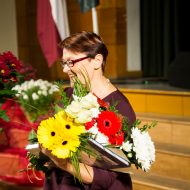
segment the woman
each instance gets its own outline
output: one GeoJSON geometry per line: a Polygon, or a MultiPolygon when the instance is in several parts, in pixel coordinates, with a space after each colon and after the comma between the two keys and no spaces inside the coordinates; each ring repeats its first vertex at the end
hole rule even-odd
{"type": "MultiPolygon", "coordinates": [[[[68,74],[72,86],[73,82],[73,77],[78,77],[82,81],[84,80],[84,76],[81,71],[85,71],[89,78],[91,86],[91,92],[108,103],[112,104],[116,101],[118,103],[116,107],[121,114],[129,118],[129,123],[132,124],[135,120],[135,114],[128,100],[103,74],[108,53],[108,51],[104,43],[100,37],[94,33],[88,32],[82,31],[84,32],[77,33],[67,38],[61,43],[61,47],[63,48],[62,65],[64,73],[68,74]]],[[[46,180],[44,187],[45,190],[56,190],[60,189],[67,190],[78,190],[82,189],[87,190],[131,190],[132,186],[131,179],[129,174],[109,171],[85,165],[82,163],[80,163],[80,171],[83,184],[80,184],[73,176],[77,175],[73,169],[73,167],[69,160],[65,160],[59,159],[51,155],[48,151],[43,149],[42,152],[50,157],[56,166],[57,167],[50,170],[50,178],[46,180]]],[[[72,91],[72,88],[67,89],[67,94],[71,95],[72,91]]]]}

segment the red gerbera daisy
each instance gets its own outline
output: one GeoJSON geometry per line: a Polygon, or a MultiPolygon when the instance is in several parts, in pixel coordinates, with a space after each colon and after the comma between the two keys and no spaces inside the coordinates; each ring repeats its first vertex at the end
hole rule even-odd
{"type": "Polygon", "coordinates": [[[118,132],[117,134],[109,136],[109,142],[113,145],[121,145],[124,141],[124,134],[121,130],[121,132],[118,132]]]}
{"type": "Polygon", "coordinates": [[[109,137],[110,135],[114,135],[115,134],[120,130],[122,125],[121,122],[121,121],[114,112],[110,111],[104,111],[100,113],[98,118],[97,119],[97,124],[98,130],[104,134],[109,137]]]}
{"type": "Polygon", "coordinates": [[[109,142],[113,145],[117,144],[116,143],[116,136],[114,135],[110,135],[109,138],[109,142]]]}

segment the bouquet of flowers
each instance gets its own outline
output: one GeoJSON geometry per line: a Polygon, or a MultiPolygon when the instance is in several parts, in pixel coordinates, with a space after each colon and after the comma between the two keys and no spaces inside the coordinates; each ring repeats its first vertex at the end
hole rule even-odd
{"type": "Polygon", "coordinates": [[[12,90],[16,91],[16,97],[18,98],[21,105],[24,109],[25,113],[28,114],[29,118],[31,121],[35,121],[41,116],[47,113],[50,109],[51,104],[57,100],[57,96],[59,95],[59,91],[58,86],[47,81],[41,79],[35,80],[31,79],[31,80],[25,82],[19,85],[13,86],[12,90]]]}
{"type": "MultiPolygon", "coordinates": [[[[122,151],[128,160],[138,168],[140,168],[144,171],[148,171],[151,165],[155,160],[155,150],[154,143],[152,142],[147,130],[155,125],[155,123],[145,125],[139,128],[140,122],[138,119],[130,128],[128,124],[127,118],[119,114],[115,107],[108,104],[97,97],[93,94],[80,83],[80,81],[76,80],[73,94],[72,101],[62,93],[62,107],[56,106],[56,113],[54,116],[42,121],[36,131],[36,141],[43,147],[49,150],[52,154],[58,158],[62,158],[64,159],[69,158],[76,170],[79,178],[80,178],[79,163],[82,159],[82,152],[86,152],[89,156],[93,156],[97,159],[99,159],[98,155],[94,155],[89,146],[89,139],[93,139],[105,147],[110,147],[122,151]]],[[[37,162],[37,157],[30,153],[29,158],[33,167],[39,167],[39,162],[37,162]]]]}

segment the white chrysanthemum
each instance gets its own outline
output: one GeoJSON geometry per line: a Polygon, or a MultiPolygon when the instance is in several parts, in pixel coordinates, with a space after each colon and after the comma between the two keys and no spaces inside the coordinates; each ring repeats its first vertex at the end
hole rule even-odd
{"type": "Polygon", "coordinates": [[[37,100],[39,97],[36,93],[32,93],[32,98],[33,100],[37,100]]]}
{"type": "Polygon", "coordinates": [[[42,91],[40,90],[38,90],[37,94],[41,95],[42,93],[42,91]]]}
{"type": "Polygon", "coordinates": [[[132,149],[132,142],[131,144],[128,140],[127,142],[123,142],[121,147],[119,148],[122,149],[127,152],[130,152],[132,149]]]}
{"type": "Polygon", "coordinates": [[[133,151],[137,152],[136,153],[136,159],[137,159],[139,164],[141,164],[143,170],[146,171],[150,169],[151,163],[155,161],[155,148],[153,142],[152,142],[150,137],[148,133],[149,132],[142,132],[137,128],[133,128],[131,137],[133,140],[134,148],[133,146],[133,151]]]}
{"type": "Polygon", "coordinates": [[[20,87],[18,86],[20,85],[15,85],[12,89],[12,90],[18,91],[20,87]]]}
{"type": "Polygon", "coordinates": [[[24,94],[26,95],[23,95],[23,99],[28,100],[28,98],[29,100],[28,95],[24,94]]]}
{"type": "Polygon", "coordinates": [[[54,85],[52,85],[51,87],[50,85],[49,94],[53,94],[54,92],[58,92],[59,91],[58,86],[54,85]]]}
{"type": "Polygon", "coordinates": [[[45,90],[43,90],[42,93],[44,96],[47,96],[48,94],[49,93],[45,90]]]}

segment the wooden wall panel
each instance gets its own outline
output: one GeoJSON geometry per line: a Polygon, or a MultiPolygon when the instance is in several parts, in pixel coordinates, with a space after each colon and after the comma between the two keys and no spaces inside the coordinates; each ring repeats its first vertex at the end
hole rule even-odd
{"type": "Polygon", "coordinates": [[[51,74],[51,70],[48,68],[47,63],[42,52],[37,38],[36,25],[36,0],[16,0],[16,6],[17,24],[18,44],[18,50],[19,58],[26,64],[31,64],[37,71],[37,77],[43,79],[52,80],[51,74]]]}
{"type": "MultiPolygon", "coordinates": [[[[107,65],[106,74],[109,77],[114,79],[119,78],[126,78],[126,13],[126,9],[125,0],[100,0],[100,4],[97,8],[97,13],[99,25],[99,32],[100,36],[104,39],[105,44],[108,46],[109,54],[107,65]]],[[[36,0],[16,0],[18,37],[19,53],[19,57],[24,63],[28,63],[33,65],[38,71],[38,77],[41,78],[50,80],[63,79],[67,79],[59,65],[54,65],[50,68],[48,68],[47,63],[41,50],[38,40],[36,30],[36,0]]],[[[84,30],[92,31],[92,17],[91,10],[85,13],[81,13],[79,3],[75,0],[67,0],[68,14],[69,24],[70,28],[70,32],[73,33],[84,30]]]]}

